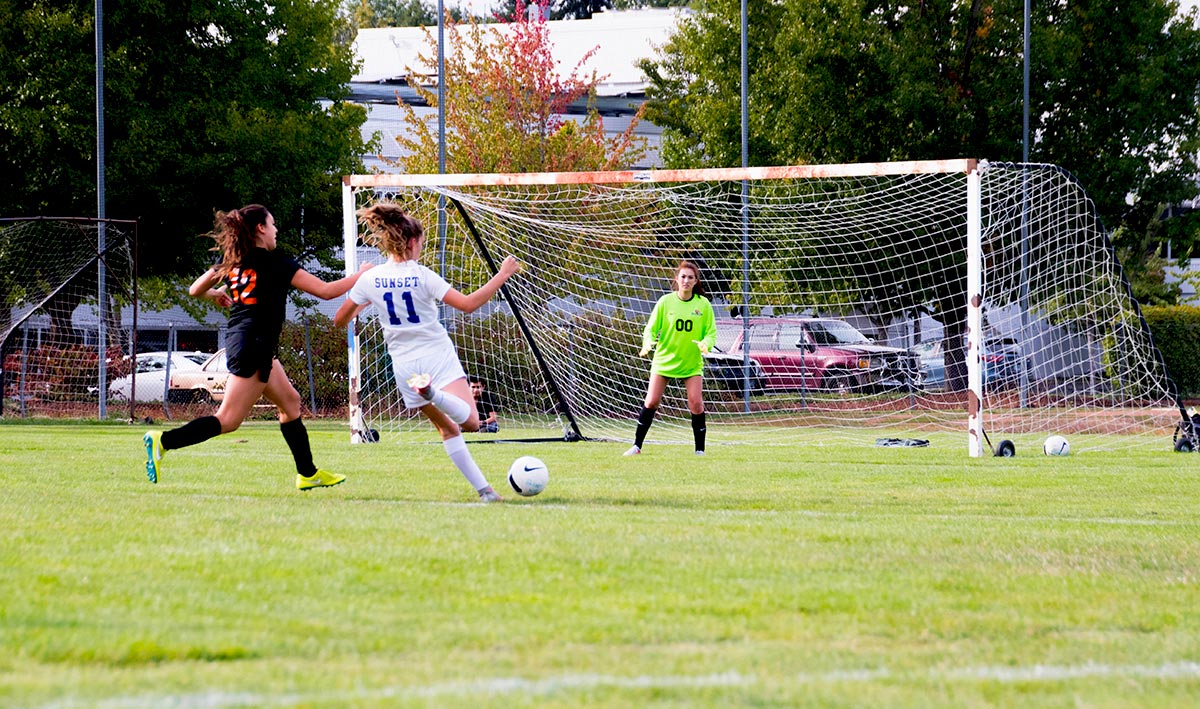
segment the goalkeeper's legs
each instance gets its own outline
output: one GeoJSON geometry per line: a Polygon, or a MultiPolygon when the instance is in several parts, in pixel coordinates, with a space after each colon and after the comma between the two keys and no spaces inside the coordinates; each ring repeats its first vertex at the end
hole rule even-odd
{"type": "Polygon", "coordinates": [[[685,382],[692,427],[694,438],[696,455],[705,455],[706,420],[703,397],[702,376],[694,376],[688,378],[685,382]]]}
{"type": "Polygon", "coordinates": [[[667,380],[660,374],[651,374],[648,385],[646,398],[643,407],[639,412],[634,444],[624,455],[630,456],[640,453],[647,434],[651,426],[665,389],[667,380]]]}

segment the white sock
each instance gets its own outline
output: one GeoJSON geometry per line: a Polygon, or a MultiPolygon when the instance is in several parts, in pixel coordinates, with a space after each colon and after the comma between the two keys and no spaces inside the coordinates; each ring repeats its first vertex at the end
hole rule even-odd
{"type": "Polygon", "coordinates": [[[444,393],[436,388],[431,391],[431,402],[448,416],[456,423],[462,425],[470,416],[470,405],[465,401],[453,395],[444,393]]]}
{"type": "Polygon", "coordinates": [[[444,450],[461,473],[477,492],[489,486],[483,474],[470,453],[465,440],[461,434],[452,438],[443,441],[444,450]]]}

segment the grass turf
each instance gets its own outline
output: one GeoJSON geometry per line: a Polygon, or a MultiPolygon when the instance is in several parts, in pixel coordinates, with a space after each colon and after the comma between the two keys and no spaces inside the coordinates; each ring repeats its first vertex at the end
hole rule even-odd
{"type": "Polygon", "coordinates": [[[20,707],[127,706],[460,706],[1135,705],[1192,704],[1200,693],[1200,523],[1196,456],[1160,451],[968,460],[962,436],[933,436],[930,448],[713,446],[705,459],[680,446],[648,446],[642,456],[623,458],[621,443],[474,445],[471,451],[507,502],[482,506],[432,436],[410,435],[403,444],[350,445],[342,425],[309,424],[318,465],[350,476],[342,486],[299,493],[285,445],[274,424],[254,423],[205,444],[168,454],[158,486],[146,482],[139,427],[97,425],[0,425],[5,542],[0,547],[0,705],[20,707]],[[523,453],[543,458],[552,473],[547,492],[525,500],[507,490],[502,470],[523,453]]]}

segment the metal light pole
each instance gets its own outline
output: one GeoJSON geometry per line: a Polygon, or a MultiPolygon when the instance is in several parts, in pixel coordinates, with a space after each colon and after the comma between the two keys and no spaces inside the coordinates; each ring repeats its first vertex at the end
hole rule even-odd
{"type": "Polygon", "coordinates": [[[1022,158],[1022,211],[1020,237],[1021,241],[1021,280],[1020,287],[1021,333],[1019,349],[1021,354],[1020,365],[1019,406],[1024,409],[1027,405],[1027,394],[1029,379],[1028,365],[1025,354],[1029,335],[1028,310],[1028,282],[1029,254],[1028,208],[1030,85],[1030,55],[1031,47],[1030,30],[1031,0],[1025,0],[1024,5],[1023,40],[1023,103],[1022,158]]]}
{"type": "Polygon", "coordinates": [[[97,236],[97,252],[100,256],[97,262],[98,288],[97,292],[98,330],[98,419],[106,419],[107,375],[106,359],[107,349],[106,317],[107,313],[105,260],[106,244],[105,147],[104,112],[103,0],[95,0],[95,10],[94,14],[96,101],[97,202],[98,231],[97,236]]]}
{"type": "MultiPolygon", "coordinates": [[[[742,252],[742,304],[741,313],[743,321],[743,409],[745,413],[750,413],[750,367],[749,314],[749,180],[743,180],[741,184],[742,252]]],[[[741,135],[741,167],[748,168],[748,15],[747,0],[740,0],[740,73],[741,135]]]]}
{"type": "MultiPolygon", "coordinates": [[[[438,174],[445,174],[446,170],[445,74],[445,15],[444,0],[437,1],[438,26],[437,86],[438,106],[438,174]]],[[[438,225],[438,274],[446,277],[446,259],[447,255],[446,242],[447,231],[446,202],[444,195],[439,193],[437,203],[438,225]]],[[[444,323],[447,319],[448,306],[443,303],[440,307],[440,318],[444,323]]]]}

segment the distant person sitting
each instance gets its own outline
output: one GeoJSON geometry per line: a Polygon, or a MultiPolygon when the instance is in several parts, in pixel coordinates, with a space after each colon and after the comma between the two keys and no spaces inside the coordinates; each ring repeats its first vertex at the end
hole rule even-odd
{"type": "Polygon", "coordinates": [[[475,377],[470,377],[470,387],[475,400],[480,419],[480,426],[478,431],[482,433],[496,433],[499,429],[496,406],[490,395],[486,390],[486,386],[482,379],[475,377]]]}

